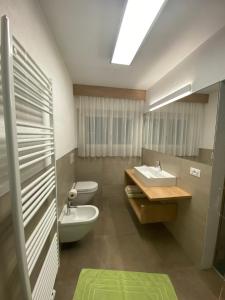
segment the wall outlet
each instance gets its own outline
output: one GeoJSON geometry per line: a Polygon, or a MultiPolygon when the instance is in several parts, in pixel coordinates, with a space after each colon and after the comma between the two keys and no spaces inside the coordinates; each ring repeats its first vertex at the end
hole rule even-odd
{"type": "Polygon", "coordinates": [[[74,153],[70,153],[70,164],[73,164],[75,159],[74,157],[74,153]]]}
{"type": "Polygon", "coordinates": [[[201,173],[200,169],[195,168],[191,167],[190,168],[190,175],[197,177],[200,177],[200,173],[201,173]]]}

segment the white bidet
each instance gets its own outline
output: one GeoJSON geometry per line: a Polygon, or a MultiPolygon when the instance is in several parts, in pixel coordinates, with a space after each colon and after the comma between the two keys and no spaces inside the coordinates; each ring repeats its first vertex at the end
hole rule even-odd
{"type": "Polygon", "coordinates": [[[65,205],[60,216],[59,221],[59,236],[60,242],[64,243],[67,242],[72,242],[80,240],[92,229],[96,222],[99,214],[99,211],[97,207],[90,205],[80,205],[75,207],[71,207],[69,210],[69,214],[67,214],[67,209],[66,205],[65,205]]]}

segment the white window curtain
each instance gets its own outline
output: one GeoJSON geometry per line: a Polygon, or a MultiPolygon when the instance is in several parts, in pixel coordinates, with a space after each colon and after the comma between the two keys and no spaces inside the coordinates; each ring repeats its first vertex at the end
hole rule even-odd
{"type": "Polygon", "coordinates": [[[145,148],[178,156],[196,156],[198,155],[201,136],[202,128],[204,104],[198,103],[186,103],[178,102],[166,106],[154,111],[145,114],[144,119],[143,142],[144,149],[145,148]]]}
{"type": "Polygon", "coordinates": [[[82,157],[95,157],[118,156],[124,157],[137,156],[141,156],[142,139],[143,117],[144,101],[131,100],[125,99],[120,99],[97,97],[77,96],[76,100],[78,112],[78,154],[82,157]]]}

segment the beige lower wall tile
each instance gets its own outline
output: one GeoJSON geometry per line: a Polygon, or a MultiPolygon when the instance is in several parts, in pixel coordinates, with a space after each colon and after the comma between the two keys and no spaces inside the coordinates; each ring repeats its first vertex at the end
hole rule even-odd
{"type": "Polygon", "coordinates": [[[0,268],[0,299],[22,299],[21,283],[20,280],[19,273],[17,265],[17,261],[15,247],[15,240],[12,220],[10,194],[8,193],[0,197],[0,255],[1,259],[0,268]]]}
{"type": "Polygon", "coordinates": [[[141,164],[141,158],[127,158],[115,157],[93,158],[83,158],[76,156],[76,162],[75,166],[76,170],[76,181],[96,181],[99,186],[96,198],[101,198],[105,201],[116,201],[116,199],[120,199],[117,201],[122,201],[124,196],[124,170],[141,164]]]}
{"type": "Polygon", "coordinates": [[[185,251],[192,261],[198,265],[200,264],[203,248],[205,233],[206,220],[208,211],[210,193],[212,170],[212,166],[193,161],[172,156],[143,148],[142,153],[142,163],[148,165],[155,165],[156,160],[160,160],[163,169],[177,176],[177,185],[184,189],[188,192],[192,194],[192,199],[183,201],[178,204],[178,214],[177,219],[173,222],[165,224],[169,230],[185,251]],[[199,168],[201,171],[201,178],[194,177],[189,174],[191,167],[199,168]]]}
{"type": "Polygon", "coordinates": [[[76,154],[76,150],[74,149],[56,161],[57,179],[57,188],[58,214],[60,214],[63,207],[67,199],[67,195],[69,190],[71,189],[72,185],[75,181],[75,172],[76,154]],[[72,155],[74,159],[73,163],[71,160],[72,155]]]}
{"type": "Polygon", "coordinates": [[[126,158],[116,157],[94,158],[83,158],[76,156],[76,166],[75,164],[76,172],[76,181],[84,180],[82,181],[91,180],[96,181],[101,184],[119,184],[123,183],[124,179],[124,170],[133,166],[140,165],[142,159],[138,158],[126,158]]]}

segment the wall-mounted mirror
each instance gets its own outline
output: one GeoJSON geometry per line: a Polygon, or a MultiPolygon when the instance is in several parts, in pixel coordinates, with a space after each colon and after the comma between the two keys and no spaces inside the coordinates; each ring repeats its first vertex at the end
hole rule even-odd
{"type": "Polygon", "coordinates": [[[219,82],[181,99],[151,112],[146,113],[144,117],[144,127],[143,146],[144,148],[196,161],[207,164],[212,164],[212,154],[214,142],[217,108],[219,93],[219,82]]]}

